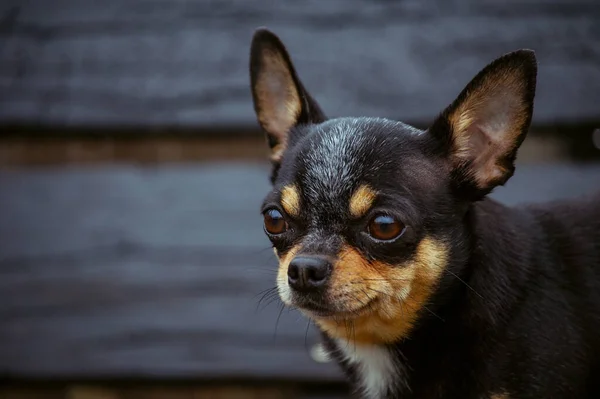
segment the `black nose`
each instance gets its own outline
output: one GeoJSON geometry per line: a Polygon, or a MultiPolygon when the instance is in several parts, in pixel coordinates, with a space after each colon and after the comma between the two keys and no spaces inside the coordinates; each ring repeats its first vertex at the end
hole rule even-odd
{"type": "Polygon", "coordinates": [[[288,267],[288,281],[290,286],[297,291],[304,292],[317,290],[325,285],[331,273],[331,264],[325,259],[319,257],[307,256],[298,256],[291,261],[288,267]]]}

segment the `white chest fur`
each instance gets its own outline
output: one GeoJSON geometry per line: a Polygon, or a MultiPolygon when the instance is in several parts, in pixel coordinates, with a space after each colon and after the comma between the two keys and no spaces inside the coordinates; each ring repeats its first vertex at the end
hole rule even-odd
{"type": "Polygon", "coordinates": [[[356,367],[362,393],[365,398],[374,399],[380,398],[386,393],[386,388],[393,384],[395,378],[398,378],[397,371],[391,356],[387,348],[378,346],[361,346],[343,341],[338,341],[338,345],[341,351],[345,356],[348,362],[356,367]]]}

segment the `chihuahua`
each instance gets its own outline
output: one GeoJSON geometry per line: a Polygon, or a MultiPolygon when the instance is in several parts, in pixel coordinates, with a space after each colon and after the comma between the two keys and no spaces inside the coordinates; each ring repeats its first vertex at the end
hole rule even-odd
{"type": "Polygon", "coordinates": [[[520,50],[501,56],[479,72],[457,97],[424,131],[395,120],[366,117],[328,118],[301,82],[285,47],[276,35],[263,28],[256,31],[251,44],[250,77],[254,108],[270,150],[272,190],[263,203],[264,228],[279,261],[277,288],[282,302],[310,317],[322,333],[324,347],[341,367],[358,395],[367,398],[570,398],[600,398],[600,196],[538,205],[507,207],[487,197],[494,188],[505,184],[514,173],[517,151],[528,130],[532,116],[538,63],[532,50],[520,50]]]}

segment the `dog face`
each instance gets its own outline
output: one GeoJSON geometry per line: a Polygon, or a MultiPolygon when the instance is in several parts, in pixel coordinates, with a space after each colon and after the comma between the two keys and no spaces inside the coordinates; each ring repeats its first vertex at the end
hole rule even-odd
{"type": "Polygon", "coordinates": [[[523,50],[505,55],[484,68],[425,132],[400,122],[379,118],[326,118],[320,107],[304,88],[281,41],[272,32],[262,29],[256,32],[252,42],[250,68],[253,99],[259,123],[266,134],[271,153],[273,190],[266,196],[262,209],[265,229],[279,259],[277,282],[280,297],[286,305],[297,308],[313,320],[331,337],[366,343],[392,343],[406,336],[427,307],[452,264],[465,257],[467,242],[464,218],[471,202],[479,200],[512,175],[517,149],[524,138],[530,122],[535,88],[536,62],[532,52],[523,50]]]}

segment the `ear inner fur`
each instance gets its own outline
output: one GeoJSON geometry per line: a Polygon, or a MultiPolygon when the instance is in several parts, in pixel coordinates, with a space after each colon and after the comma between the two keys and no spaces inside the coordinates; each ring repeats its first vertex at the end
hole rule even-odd
{"type": "Polygon", "coordinates": [[[256,31],[251,44],[250,67],[250,78],[254,107],[259,123],[266,134],[271,152],[270,159],[276,167],[279,163],[282,156],[288,145],[288,137],[291,129],[300,124],[318,123],[326,120],[325,116],[316,102],[304,88],[297,75],[289,55],[284,45],[276,35],[265,28],[261,28],[256,31]]]}
{"type": "Polygon", "coordinates": [[[471,160],[475,181],[480,185],[484,185],[489,181],[499,180],[506,171],[504,167],[498,164],[504,155],[515,149],[515,144],[524,130],[529,118],[530,107],[523,97],[525,89],[523,71],[502,71],[492,76],[486,76],[480,83],[448,116],[454,139],[455,157],[467,161],[471,160]],[[492,115],[499,112],[505,115],[492,115]]]}
{"type": "Polygon", "coordinates": [[[317,325],[330,336],[359,344],[386,344],[396,342],[409,334],[433,291],[447,263],[447,248],[445,244],[432,238],[426,237],[421,241],[413,260],[403,265],[390,265],[380,262],[369,262],[355,249],[348,246],[344,247],[338,257],[339,261],[334,265],[330,293],[332,303],[347,303],[341,310],[349,313],[348,319],[337,319],[313,317],[317,325]],[[350,322],[353,328],[347,328],[350,322]]]}
{"type": "Polygon", "coordinates": [[[503,184],[513,174],[516,152],[528,130],[532,115],[536,81],[537,65],[532,51],[523,50],[500,57],[482,70],[467,86],[458,97],[442,114],[430,130],[435,135],[448,135],[449,157],[455,169],[460,172],[464,180],[470,180],[477,190],[487,194],[494,186],[503,184]]]}
{"type": "Polygon", "coordinates": [[[281,53],[271,48],[264,48],[260,50],[260,67],[257,72],[253,83],[253,87],[257,116],[260,124],[269,137],[269,143],[271,147],[271,160],[279,161],[287,144],[287,135],[290,129],[296,124],[301,112],[301,99],[296,86],[289,66],[281,53]]]}

